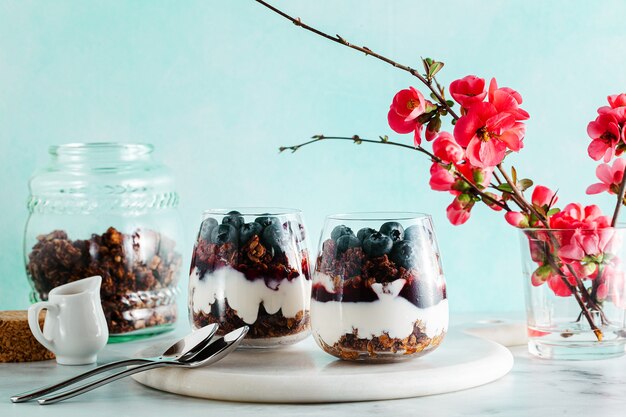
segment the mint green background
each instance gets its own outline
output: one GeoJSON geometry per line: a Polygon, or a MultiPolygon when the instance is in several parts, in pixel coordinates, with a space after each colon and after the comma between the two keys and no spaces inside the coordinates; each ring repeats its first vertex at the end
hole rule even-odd
{"type": "MultiPolygon", "coordinates": [[[[302,141],[316,133],[377,137],[380,133],[410,143],[410,137],[399,137],[388,129],[385,115],[394,92],[409,85],[420,86],[415,78],[375,60],[306,33],[250,1],[162,1],[94,2],[72,1],[0,1],[0,309],[26,308],[28,300],[21,248],[29,174],[46,161],[48,145],[76,141],[137,141],[155,143],[158,157],[177,173],[187,236],[193,236],[201,211],[207,207],[245,205],[295,206],[304,210],[314,251],[325,213],[370,210],[415,210],[432,213],[440,241],[453,311],[522,310],[523,302],[517,234],[497,213],[477,206],[468,224],[459,228],[448,224],[444,212],[452,197],[428,190],[428,162],[416,153],[375,146],[328,143],[304,149],[293,155],[278,155],[277,147],[302,141]]],[[[470,73],[486,77],[497,76],[500,84],[519,89],[531,114],[523,154],[510,157],[522,175],[559,190],[561,201],[598,202],[608,213],[613,205],[611,197],[585,197],[584,190],[594,179],[595,164],[586,155],[586,126],[608,94],[626,90],[626,3],[618,0],[598,2],[576,1],[279,1],[274,3],[314,25],[417,67],[421,56],[433,56],[447,63],[440,78],[447,82],[470,73]]],[[[185,254],[191,253],[191,238],[186,239],[185,254]]]]}

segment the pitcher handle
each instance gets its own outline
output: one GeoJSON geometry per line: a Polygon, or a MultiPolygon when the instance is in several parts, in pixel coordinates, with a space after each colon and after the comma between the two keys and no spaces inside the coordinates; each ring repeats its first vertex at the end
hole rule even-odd
{"type": "Polygon", "coordinates": [[[54,341],[47,338],[43,334],[39,325],[39,315],[42,309],[46,309],[50,312],[54,314],[58,313],[58,308],[56,304],[47,301],[43,301],[34,304],[29,307],[28,312],[28,321],[30,329],[37,341],[50,351],[54,351],[54,341]]]}

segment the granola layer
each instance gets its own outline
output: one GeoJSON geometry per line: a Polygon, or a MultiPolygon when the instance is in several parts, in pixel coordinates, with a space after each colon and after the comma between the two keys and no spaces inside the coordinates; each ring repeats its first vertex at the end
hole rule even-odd
{"type": "Polygon", "coordinates": [[[251,327],[246,336],[247,339],[256,339],[273,338],[293,335],[309,330],[310,316],[309,312],[305,310],[301,310],[293,317],[284,317],[281,310],[273,314],[267,313],[263,304],[260,303],[257,320],[252,324],[247,324],[238,316],[236,311],[229,306],[227,298],[218,301],[211,305],[211,311],[208,313],[202,311],[192,312],[192,316],[193,322],[196,328],[200,328],[209,324],[216,323],[220,325],[218,334],[222,335],[245,325],[251,327]]]}
{"type": "Polygon", "coordinates": [[[345,334],[335,343],[332,346],[317,338],[323,350],[332,355],[345,360],[375,360],[396,359],[402,355],[409,357],[420,356],[439,346],[445,335],[443,331],[435,337],[429,338],[424,331],[424,325],[419,321],[414,323],[413,333],[404,338],[392,338],[385,332],[377,336],[369,338],[360,338],[358,334],[358,329],[354,329],[352,333],[345,334]]]}

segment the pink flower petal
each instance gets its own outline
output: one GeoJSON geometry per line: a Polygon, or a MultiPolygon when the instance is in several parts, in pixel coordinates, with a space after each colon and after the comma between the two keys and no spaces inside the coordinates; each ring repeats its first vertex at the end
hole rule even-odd
{"type": "Polygon", "coordinates": [[[597,183],[589,186],[586,190],[586,194],[598,194],[609,191],[609,187],[607,184],[601,183],[597,183]]]}

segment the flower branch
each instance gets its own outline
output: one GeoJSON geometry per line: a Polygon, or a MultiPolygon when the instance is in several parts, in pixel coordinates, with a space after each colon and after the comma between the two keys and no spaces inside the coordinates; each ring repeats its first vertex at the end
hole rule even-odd
{"type": "Polygon", "coordinates": [[[320,30],[306,24],[299,18],[291,16],[268,3],[262,0],[254,0],[258,3],[269,9],[275,13],[289,20],[297,26],[316,34],[324,38],[352,49],[356,50],[380,60],[409,73],[419,79],[424,85],[428,87],[439,103],[446,108],[448,112],[454,119],[458,119],[459,117],[446,101],[442,95],[433,84],[432,77],[428,78],[429,73],[424,76],[412,67],[401,64],[374,51],[367,47],[354,45],[339,35],[332,36],[320,30]]]}

